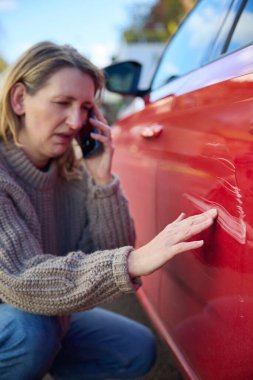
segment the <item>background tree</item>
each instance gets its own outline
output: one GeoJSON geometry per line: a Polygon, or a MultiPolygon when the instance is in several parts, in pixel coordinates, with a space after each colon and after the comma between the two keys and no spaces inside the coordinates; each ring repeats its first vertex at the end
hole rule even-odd
{"type": "Polygon", "coordinates": [[[4,60],[5,59],[0,56],[0,73],[5,70],[6,66],[7,68],[7,62],[4,60]]]}
{"type": "Polygon", "coordinates": [[[157,0],[157,2],[151,7],[146,4],[142,5],[137,2],[130,10],[132,23],[131,21],[130,26],[123,31],[123,38],[128,42],[138,42],[142,41],[151,42],[165,42],[176,30],[183,17],[188,13],[196,2],[196,0],[157,0]]]}

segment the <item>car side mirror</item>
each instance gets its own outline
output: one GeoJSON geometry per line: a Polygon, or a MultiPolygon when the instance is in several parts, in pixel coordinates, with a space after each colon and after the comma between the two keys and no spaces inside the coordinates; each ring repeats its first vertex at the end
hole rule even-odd
{"type": "Polygon", "coordinates": [[[138,89],[139,82],[142,68],[141,64],[135,61],[125,61],[110,65],[104,68],[104,70],[106,81],[106,89],[109,91],[121,94],[122,95],[126,95],[141,96],[142,91],[138,89]]]}

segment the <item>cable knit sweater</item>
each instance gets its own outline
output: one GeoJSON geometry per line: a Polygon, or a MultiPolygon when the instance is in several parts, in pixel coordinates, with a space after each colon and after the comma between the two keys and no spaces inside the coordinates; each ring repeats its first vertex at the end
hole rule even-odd
{"type": "Polygon", "coordinates": [[[87,309],[113,298],[125,292],[133,291],[133,284],[128,276],[127,265],[127,258],[135,239],[133,223],[128,211],[128,204],[121,191],[117,176],[109,185],[103,186],[95,185],[87,173],[83,171],[83,180],[67,181],[59,177],[56,162],[52,162],[47,172],[40,171],[28,160],[23,151],[13,145],[7,146],[0,142],[0,298],[5,302],[27,311],[47,315],[60,315],[87,309]]]}

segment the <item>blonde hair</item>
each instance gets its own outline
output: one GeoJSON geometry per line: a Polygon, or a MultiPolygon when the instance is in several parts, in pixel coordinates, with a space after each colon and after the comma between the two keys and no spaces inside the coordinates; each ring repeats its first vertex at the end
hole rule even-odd
{"type": "MultiPolygon", "coordinates": [[[[17,139],[18,131],[21,127],[20,119],[12,109],[10,96],[13,86],[19,82],[23,84],[30,95],[34,95],[38,91],[46,84],[50,77],[61,69],[67,67],[75,68],[90,76],[94,82],[96,95],[100,99],[102,91],[104,87],[104,77],[103,72],[77,51],[76,49],[69,45],[59,45],[49,41],[45,41],[34,45],[25,52],[14,65],[8,69],[1,89],[0,102],[0,138],[6,143],[13,141],[15,145],[20,146],[17,139]]],[[[80,162],[75,153],[73,145],[71,145],[65,154],[57,159],[60,173],[65,179],[80,178],[80,162]]]]}

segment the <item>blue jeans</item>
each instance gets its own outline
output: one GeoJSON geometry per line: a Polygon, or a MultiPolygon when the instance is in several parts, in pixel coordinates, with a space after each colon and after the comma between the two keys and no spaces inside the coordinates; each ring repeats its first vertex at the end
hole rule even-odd
{"type": "Polygon", "coordinates": [[[86,380],[116,378],[133,378],[144,375],[153,365],[155,358],[155,340],[150,330],[138,323],[122,316],[99,308],[95,308],[88,311],[72,314],[70,324],[65,334],[58,317],[51,317],[32,314],[19,310],[7,304],[0,304],[0,380],[39,380],[49,371],[56,380],[86,380]]]}

